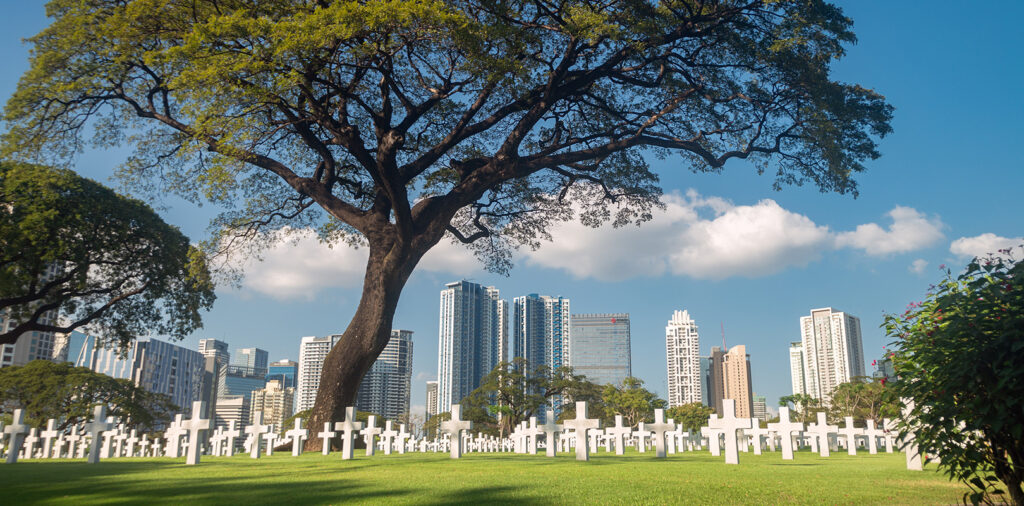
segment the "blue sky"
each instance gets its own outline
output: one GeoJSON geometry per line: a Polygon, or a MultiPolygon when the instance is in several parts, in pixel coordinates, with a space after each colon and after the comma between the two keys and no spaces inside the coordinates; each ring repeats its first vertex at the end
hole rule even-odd
{"type": "MultiPolygon", "coordinates": [[[[772,180],[742,163],[731,163],[722,174],[692,174],[676,160],[654,161],[667,196],[668,210],[640,229],[592,231],[569,225],[555,229],[556,243],[520,255],[509,278],[483,273],[454,245],[442,244],[410,279],[395,319],[395,327],[414,331],[415,350],[412,405],[424,404],[424,382],[436,376],[438,294],[444,283],[463,278],[498,287],[505,298],[532,293],[569,296],[574,313],[623,312],[631,313],[633,373],[664,397],[666,388],[664,328],[674,309],[688,309],[700,327],[702,353],[722,342],[721,325],[728,345],[745,344],[750,355],[754,390],[773,403],[790,392],[788,342],[799,339],[798,318],[814,308],[830,306],[861,317],[867,369],[888,341],[880,327],[883,313],[900,311],[940,277],[939,264],[964,265],[971,255],[1018,242],[1024,234],[1024,163],[1013,146],[1020,146],[1024,111],[1024,68],[1022,62],[1024,3],[1006,2],[996,8],[967,7],[953,2],[848,1],[840,3],[854,22],[859,41],[836,67],[836,77],[878,90],[896,107],[893,134],[881,142],[882,158],[868,165],[868,172],[859,177],[860,198],[822,193],[810,186],[771,191],[772,180]]],[[[309,240],[271,252],[265,262],[251,266],[241,289],[223,287],[203,329],[182,343],[194,348],[203,336],[226,340],[232,348],[256,346],[270,351],[271,359],[297,359],[299,337],[344,331],[358,299],[362,268],[359,252],[323,248],[309,240]]],[[[41,1],[6,6],[0,22],[0,94],[6,101],[27,65],[27,49],[20,41],[47,25],[41,1]]],[[[209,212],[170,199],[163,216],[197,241],[205,234],[209,212]]],[[[109,178],[121,155],[115,152],[85,152],[74,166],[82,174],[113,185],[109,178]]]]}

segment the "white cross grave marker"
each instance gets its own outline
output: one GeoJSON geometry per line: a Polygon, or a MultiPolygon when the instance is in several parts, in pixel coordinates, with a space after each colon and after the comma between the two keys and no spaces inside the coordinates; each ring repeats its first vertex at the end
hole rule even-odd
{"type": "Polygon", "coordinates": [[[32,427],[28,435],[24,437],[23,448],[23,458],[29,459],[34,458],[35,449],[36,445],[39,440],[37,428],[32,427]]]}
{"type": "Polygon", "coordinates": [[[462,450],[462,439],[461,435],[462,431],[472,430],[472,422],[461,420],[461,407],[458,403],[451,406],[451,419],[441,423],[441,430],[450,435],[450,454],[451,458],[456,459],[461,458],[462,450]]]}
{"type": "Polygon", "coordinates": [[[348,460],[353,458],[354,440],[356,433],[362,430],[364,426],[363,422],[356,421],[356,412],[354,407],[346,407],[346,416],[344,421],[335,423],[334,430],[342,432],[342,460],[348,460]]]}
{"type": "Polygon", "coordinates": [[[201,415],[206,409],[206,405],[205,401],[194,401],[192,408],[192,417],[184,427],[189,433],[189,446],[187,452],[186,465],[197,465],[200,461],[200,451],[203,438],[203,434],[211,429],[213,424],[211,419],[202,419],[201,415]]]}
{"type": "Polygon", "coordinates": [[[869,419],[865,422],[867,426],[864,430],[864,434],[867,438],[869,454],[873,455],[877,453],[877,446],[878,438],[884,434],[883,431],[877,428],[874,420],[869,419]]]}
{"type": "Polygon", "coordinates": [[[817,423],[808,424],[806,432],[812,436],[817,443],[818,450],[821,457],[830,457],[830,452],[829,435],[838,431],[838,426],[832,425],[827,425],[825,412],[817,412],[817,423]]]}
{"type": "Polygon", "coordinates": [[[324,422],[323,431],[319,432],[317,435],[318,438],[322,439],[322,455],[329,455],[330,451],[331,441],[337,434],[337,433],[331,430],[332,422],[324,422]]]}
{"type": "Polygon", "coordinates": [[[665,421],[664,414],[664,409],[655,409],[655,419],[654,423],[644,425],[645,429],[651,431],[653,435],[654,444],[657,458],[666,458],[666,433],[675,429],[674,423],[669,423],[665,421]]]}
{"type": "Polygon", "coordinates": [[[294,428],[285,433],[286,436],[291,439],[292,445],[292,456],[299,456],[301,453],[303,445],[303,440],[308,438],[309,430],[301,427],[302,419],[297,417],[294,422],[294,428]]]}
{"type": "MultiPolygon", "coordinates": [[[[916,442],[916,434],[911,430],[909,430],[903,439],[902,449],[906,452],[906,465],[908,470],[914,470],[919,471],[923,470],[922,460],[918,446],[916,442]]],[[[904,420],[910,422],[911,415],[915,406],[913,399],[903,398],[903,407],[901,411],[904,420]]]]}
{"type": "Polygon", "coordinates": [[[557,451],[558,437],[563,428],[560,424],[555,423],[554,409],[548,409],[546,413],[545,424],[540,426],[539,428],[545,434],[546,454],[547,457],[555,457],[557,451]]]}
{"type": "Polygon", "coordinates": [[[399,454],[404,454],[406,450],[406,440],[412,435],[406,431],[406,424],[400,424],[398,433],[396,435],[396,447],[399,454]]]}
{"type": "Polygon", "coordinates": [[[89,451],[87,461],[90,464],[95,464],[99,462],[100,457],[99,453],[102,440],[103,433],[112,430],[113,424],[106,420],[106,406],[102,405],[97,405],[94,409],[92,422],[86,425],[86,432],[92,436],[92,442],[89,451]]]}
{"type": "Polygon", "coordinates": [[[62,432],[55,430],[55,420],[51,418],[47,422],[47,427],[40,435],[43,442],[43,458],[49,458],[53,455],[52,446],[53,439],[57,438],[62,432]]]}
{"type": "Polygon", "coordinates": [[[798,433],[804,431],[804,423],[790,422],[790,412],[788,406],[779,407],[779,423],[768,423],[768,429],[775,431],[779,434],[782,450],[782,456],[783,460],[793,460],[793,432],[798,433]]]}
{"type": "Polygon", "coordinates": [[[731,399],[723,399],[723,415],[719,418],[709,419],[709,424],[711,428],[722,430],[725,437],[725,460],[726,464],[739,464],[739,459],[737,441],[737,432],[741,429],[749,429],[752,425],[751,419],[747,418],[735,418],[735,400],[731,399]]]}
{"type": "Polygon", "coordinates": [[[381,428],[376,426],[376,415],[370,415],[366,424],[366,427],[360,432],[363,436],[366,447],[366,456],[373,456],[375,452],[375,440],[376,436],[381,434],[382,430],[381,428]]]}
{"type": "Polygon", "coordinates": [[[615,426],[606,428],[605,431],[608,436],[614,440],[615,451],[616,455],[623,455],[624,453],[625,441],[630,438],[633,431],[631,427],[627,426],[623,426],[623,415],[615,415],[615,426]]]}
{"type": "Polygon", "coordinates": [[[391,420],[387,420],[385,424],[385,429],[380,434],[381,442],[383,443],[385,455],[390,455],[396,439],[398,432],[394,430],[393,423],[391,420]]]}
{"type": "Polygon", "coordinates": [[[267,425],[263,425],[263,415],[262,411],[256,411],[253,415],[253,423],[245,428],[245,434],[248,434],[250,445],[250,457],[256,460],[260,458],[263,435],[271,428],[267,425]]]}
{"type": "Polygon", "coordinates": [[[844,418],[845,423],[845,427],[839,430],[839,433],[846,438],[848,454],[851,455],[856,455],[856,437],[864,434],[864,430],[854,427],[853,417],[848,416],[844,418]]]}
{"type": "Polygon", "coordinates": [[[136,446],[140,439],[137,436],[137,429],[131,429],[130,436],[126,440],[127,447],[125,456],[130,457],[135,457],[136,453],[135,450],[136,446]]]}
{"type": "Polygon", "coordinates": [[[236,426],[237,420],[229,420],[228,427],[223,433],[225,437],[224,456],[232,457],[235,449],[235,439],[241,435],[241,431],[236,426]]]}
{"type": "Polygon", "coordinates": [[[187,433],[183,425],[183,415],[179,413],[175,415],[175,419],[165,431],[164,436],[166,440],[166,446],[165,455],[172,458],[177,458],[181,456],[182,439],[187,433]]]}
{"type": "Polygon", "coordinates": [[[588,461],[589,459],[587,444],[587,431],[600,428],[600,419],[587,419],[587,403],[579,400],[576,404],[576,419],[563,420],[563,426],[574,431],[576,442],[576,460],[581,461],[588,461]]]}

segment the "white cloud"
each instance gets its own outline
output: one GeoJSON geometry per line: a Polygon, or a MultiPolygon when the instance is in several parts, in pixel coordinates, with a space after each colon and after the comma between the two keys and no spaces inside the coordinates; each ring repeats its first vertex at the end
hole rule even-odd
{"type": "Polygon", "coordinates": [[[915,259],[909,267],[908,270],[913,273],[918,274],[923,274],[929,263],[923,259],[915,259]]]}
{"type": "MultiPolygon", "coordinates": [[[[243,267],[244,271],[243,290],[249,290],[279,299],[311,298],[323,289],[339,287],[361,287],[369,250],[365,247],[354,248],[343,244],[338,244],[331,247],[319,241],[315,233],[310,230],[302,230],[279,236],[263,255],[263,261],[253,258],[246,261],[243,267]]],[[[468,276],[482,270],[481,265],[468,249],[447,241],[443,241],[426,254],[417,268],[428,271],[449,273],[455,276],[468,276]]]]}
{"type": "Polygon", "coordinates": [[[997,254],[1000,250],[1011,249],[1024,243],[1024,237],[1010,238],[999,236],[993,233],[986,233],[972,237],[962,237],[955,240],[950,244],[950,252],[960,257],[970,258],[986,256],[990,254],[997,254]]]}
{"type": "Polygon", "coordinates": [[[423,371],[417,373],[414,379],[417,381],[436,381],[436,373],[431,373],[423,371]]]}
{"type": "Polygon", "coordinates": [[[887,214],[894,220],[887,230],[875,223],[861,224],[854,231],[839,233],[836,240],[838,248],[849,247],[861,249],[870,255],[878,256],[896,253],[904,253],[926,247],[942,239],[944,225],[938,217],[930,218],[910,207],[897,206],[887,214]]]}

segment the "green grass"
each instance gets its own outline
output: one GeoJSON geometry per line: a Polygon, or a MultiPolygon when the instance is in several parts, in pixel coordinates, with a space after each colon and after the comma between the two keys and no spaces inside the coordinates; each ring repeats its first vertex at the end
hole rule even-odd
{"type": "Polygon", "coordinates": [[[903,454],[857,455],[835,454],[826,460],[808,452],[797,453],[795,461],[783,461],[779,453],[740,454],[741,465],[731,466],[705,452],[681,453],[662,460],[634,452],[622,457],[601,453],[587,462],[576,462],[570,454],[549,459],[541,455],[471,454],[460,460],[451,460],[444,454],[409,454],[340,460],[340,455],[306,454],[295,459],[286,453],[254,460],[245,455],[228,458],[205,457],[199,466],[185,466],[182,459],[113,459],[90,466],[81,461],[23,461],[11,466],[0,465],[0,504],[29,504],[299,504],[383,503],[390,504],[489,503],[725,504],[947,504],[959,502],[963,489],[927,467],[924,472],[907,472],[903,454]]]}

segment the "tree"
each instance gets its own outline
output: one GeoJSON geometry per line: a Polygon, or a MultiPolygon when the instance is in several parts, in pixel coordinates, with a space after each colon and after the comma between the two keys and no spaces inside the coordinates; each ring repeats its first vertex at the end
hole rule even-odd
{"type": "Polygon", "coordinates": [[[54,418],[60,430],[91,419],[93,407],[97,404],[106,404],[109,408],[109,415],[121,418],[128,427],[146,431],[168,423],[180,408],[172,403],[169,396],[150,392],[135,385],[131,380],[114,378],[83,367],[76,367],[67,362],[59,364],[44,360],[34,360],[23,366],[13,366],[0,369],[0,407],[7,411],[17,408],[25,409],[27,423],[36,427],[45,427],[47,419],[54,418]]]}
{"type": "Polygon", "coordinates": [[[451,416],[450,412],[443,412],[432,416],[427,419],[424,424],[424,438],[433,439],[440,436],[440,424],[451,419],[451,416]]]}
{"type": "Polygon", "coordinates": [[[891,345],[893,365],[899,380],[888,385],[897,396],[913,401],[913,409],[900,423],[900,434],[913,430],[922,455],[938,455],[940,469],[973,489],[963,497],[975,503],[1006,500],[998,486],[1000,481],[1013,504],[1024,506],[1024,353],[1024,264],[1014,258],[1013,251],[1008,249],[987,258],[976,258],[956,277],[947,269],[945,279],[931,289],[922,303],[912,303],[902,315],[886,315],[884,324],[888,335],[898,340],[891,345]]]}
{"type": "Polygon", "coordinates": [[[674,407],[667,410],[665,415],[666,419],[671,418],[681,425],[692,434],[699,432],[701,428],[707,425],[710,415],[714,413],[714,409],[703,405],[702,403],[695,402],[674,407]]]}
{"type": "Polygon", "coordinates": [[[603,393],[603,399],[608,418],[617,415],[622,415],[628,425],[634,427],[641,422],[652,418],[655,409],[666,408],[667,402],[662,399],[658,398],[656,394],[643,388],[643,381],[633,377],[628,377],[619,385],[605,385],[603,393]]]}
{"type": "Polygon", "coordinates": [[[792,405],[791,413],[797,417],[794,421],[806,423],[815,421],[816,413],[825,410],[820,400],[812,397],[806,394],[794,394],[781,397],[779,401],[779,406],[787,406],[792,405]]]}
{"type": "Polygon", "coordinates": [[[54,23],[31,39],[32,63],[7,106],[3,153],[31,158],[68,156],[81,146],[86,128],[96,126],[96,143],[137,148],[121,169],[122,179],[136,189],[171,192],[228,207],[213,224],[219,233],[206,244],[223,259],[240,248],[265,246],[267,234],[311,226],[326,241],[367,245],[368,257],[361,299],[342,338],[327,356],[311,422],[339,419],[355,398],[361,379],[387,343],[402,288],[424,254],[444,238],[468,244],[492,271],[507,272],[512,246],[538,247],[552,222],[574,218],[594,227],[609,220],[617,226],[649,220],[661,194],[645,157],[677,155],[693,171],[719,171],[729,160],[744,159],[775,174],[775,186],[812,182],[822,190],[857,194],[853,176],[878,155],[876,140],[890,132],[892,108],[872,89],[831,80],[830,67],[856,39],[842,10],[821,0],[628,1],[621,3],[373,0],[364,2],[276,0],[51,0],[47,8],[54,23]]]}
{"type": "Polygon", "coordinates": [[[0,344],[15,342],[23,333],[35,331],[68,333],[83,326],[110,343],[125,347],[138,335],[157,333],[180,339],[202,326],[199,310],[211,308],[215,297],[209,272],[201,254],[178,229],[167,224],[146,204],[120,195],[71,171],[26,164],[0,162],[0,311],[17,323],[0,334],[0,344]]]}
{"type": "Polygon", "coordinates": [[[840,384],[835,388],[830,396],[830,404],[828,412],[828,419],[839,424],[847,415],[859,421],[873,420],[880,427],[883,418],[895,418],[899,416],[899,400],[889,392],[882,381],[873,379],[869,377],[853,377],[850,382],[840,384]]]}

